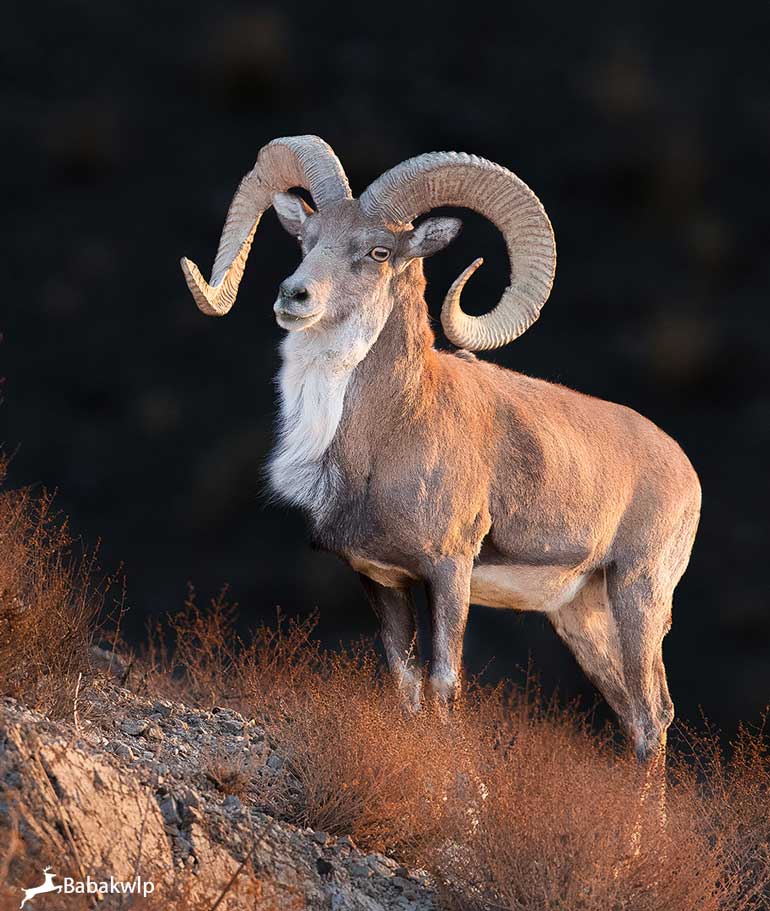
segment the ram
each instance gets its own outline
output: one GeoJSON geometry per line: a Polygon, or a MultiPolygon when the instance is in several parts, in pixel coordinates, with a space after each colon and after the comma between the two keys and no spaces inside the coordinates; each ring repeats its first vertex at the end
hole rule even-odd
{"type": "Polygon", "coordinates": [[[277,139],[264,147],[235,194],[224,226],[210,285],[191,261],[182,259],[183,274],[201,311],[222,316],[232,307],[259,219],[272,204],[283,226],[301,242],[302,261],[281,285],[273,311],[283,329],[279,440],[268,469],[276,493],[308,514],[316,543],[346,560],[360,576],[379,621],[389,667],[407,703],[416,710],[421,705],[423,677],[417,653],[412,588],[421,583],[427,587],[432,619],[432,659],[427,685],[431,698],[448,705],[460,683],[462,644],[470,603],[544,613],[618,716],[641,760],[658,754],[673,716],[662,655],[662,641],[671,624],[672,593],[687,565],[699,517],[701,488],[690,462],[672,439],[635,411],[478,360],[471,352],[496,348],[516,339],[535,321],[550,292],[555,268],[555,246],[550,222],[536,195],[513,173],[482,158],[460,153],[431,153],[407,160],[375,180],[358,200],[353,198],[342,166],[330,147],[316,136],[277,139]],[[510,262],[510,283],[493,309],[478,318],[462,312],[460,292],[482,260],[470,264],[449,289],[440,314],[443,330],[457,351],[436,350],[426,305],[423,259],[445,247],[459,231],[460,221],[448,217],[416,218],[442,206],[466,207],[488,218],[503,234],[510,262]],[[307,189],[316,208],[288,191],[307,189]]]}

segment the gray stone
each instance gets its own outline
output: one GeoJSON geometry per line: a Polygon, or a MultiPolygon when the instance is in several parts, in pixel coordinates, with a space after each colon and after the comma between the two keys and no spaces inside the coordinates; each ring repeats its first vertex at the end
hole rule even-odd
{"type": "Polygon", "coordinates": [[[197,807],[191,806],[184,807],[184,820],[191,823],[201,821],[203,817],[201,811],[197,807]]]}
{"type": "Polygon", "coordinates": [[[191,853],[193,849],[192,843],[180,833],[175,836],[175,846],[180,854],[187,855],[191,853]]]}
{"type": "Polygon", "coordinates": [[[163,799],[159,805],[162,817],[165,823],[170,826],[180,826],[182,821],[178,811],[177,804],[174,798],[170,796],[163,799]]]}
{"type": "Polygon", "coordinates": [[[108,744],[107,749],[120,759],[127,762],[132,762],[134,758],[134,754],[132,750],[129,746],[118,741],[114,741],[108,744]]]}
{"type": "Polygon", "coordinates": [[[148,726],[148,723],[146,719],[138,719],[126,718],[121,721],[119,725],[120,730],[127,735],[137,737],[142,735],[146,730],[148,726]]]}
{"type": "Polygon", "coordinates": [[[179,793],[177,797],[178,801],[184,806],[188,808],[195,808],[199,807],[199,799],[195,792],[189,788],[183,788],[179,793]]]}
{"type": "Polygon", "coordinates": [[[388,877],[392,876],[392,870],[389,865],[383,862],[387,860],[383,855],[375,854],[366,855],[365,861],[372,870],[382,876],[388,877]]]}

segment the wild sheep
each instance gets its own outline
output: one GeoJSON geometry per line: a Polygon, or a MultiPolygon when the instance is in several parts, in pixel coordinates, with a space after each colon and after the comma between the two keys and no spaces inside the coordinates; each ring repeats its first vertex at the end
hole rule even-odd
{"type": "Polygon", "coordinates": [[[181,260],[186,280],[199,308],[208,315],[224,315],[232,307],[259,218],[271,204],[286,230],[300,241],[303,260],[282,284],[273,310],[283,329],[279,441],[269,467],[276,493],[307,511],[317,544],[341,556],[359,574],[378,618],[389,666],[410,707],[419,708],[422,692],[411,590],[418,582],[427,585],[432,616],[433,658],[427,682],[432,697],[446,704],[456,694],[460,678],[462,645],[469,603],[543,612],[621,720],[641,760],[656,754],[674,714],[662,659],[662,640],[670,626],[673,591],[688,563],[699,516],[701,487],[690,463],[674,440],[633,410],[477,360],[466,352],[497,348],[520,336],[536,319],[550,292],[556,262],[552,225],[538,199],[518,176],[475,155],[439,152],[415,157],[386,172],[355,200],[339,160],[321,138],[306,136],[278,139],[264,147],[231,202],[209,285],[193,262],[181,260]],[[436,351],[424,296],[423,258],[443,249],[459,232],[461,221],[446,217],[413,220],[439,206],[467,207],[484,215],[503,233],[510,261],[511,282],[494,309],[479,318],[465,314],[459,305],[463,286],[482,261],[477,259],[450,287],[440,315],[446,336],[460,351],[436,351]],[[309,190],[317,210],[287,191],[293,187],[309,190]]]}

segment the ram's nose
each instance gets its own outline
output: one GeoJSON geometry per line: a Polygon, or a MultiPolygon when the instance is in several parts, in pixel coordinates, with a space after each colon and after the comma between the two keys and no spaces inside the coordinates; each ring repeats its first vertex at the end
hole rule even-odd
{"type": "Polygon", "coordinates": [[[310,324],[319,317],[318,309],[309,292],[304,286],[290,285],[283,283],[280,288],[280,293],[274,305],[274,310],[278,323],[285,328],[293,328],[310,324]]]}
{"type": "Polygon", "coordinates": [[[300,303],[308,300],[310,295],[308,289],[304,283],[290,279],[286,279],[279,287],[280,296],[286,300],[300,303]]]}

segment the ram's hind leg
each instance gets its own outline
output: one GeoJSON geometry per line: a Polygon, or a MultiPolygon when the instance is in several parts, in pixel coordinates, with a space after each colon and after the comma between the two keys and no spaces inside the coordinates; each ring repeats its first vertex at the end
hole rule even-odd
{"type": "Polygon", "coordinates": [[[618,716],[640,760],[644,761],[655,757],[665,742],[665,733],[673,717],[673,705],[668,693],[662,657],[662,640],[670,622],[670,598],[652,598],[652,589],[644,573],[634,575],[631,584],[624,584],[626,578],[613,568],[605,573],[596,573],[571,602],[550,616],[557,632],[569,647],[584,671],[618,716]]]}
{"type": "Polygon", "coordinates": [[[363,575],[359,575],[369,600],[380,621],[380,633],[388,664],[397,688],[401,694],[408,709],[417,713],[421,707],[422,689],[422,672],[419,661],[416,619],[411,593],[407,590],[386,587],[363,575]]]}
{"type": "Polygon", "coordinates": [[[592,576],[571,602],[549,615],[555,630],[570,649],[583,670],[621,720],[629,716],[630,704],[624,678],[622,653],[617,629],[609,601],[604,573],[600,570],[592,576]]]}
{"type": "Polygon", "coordinates": [[[662,638],[668,627],[669,610],[662,611],[650,606],[645,599],[628,599],[621,591],[612,571],[607,579],[604,573],[596,573],[573,601],[551,616],[555,629],[570,648],[583,669],[620,719],[639,759],[648,762],[642,780],[629,845],[631,857],[640,851],[643,817],[651,795],[656,799],[658,823],[662,831],[666,824],[665,748],[666,731],[673,717],[673,707],[668,691],[661,651],[662,638]]]}
{"type": "Polygon", "coordinates": [[[630,712],[622,718],[641,761],[653,759],[665,748],[666,732],[674,716],[674,708],[668,690],[662,656],[662,641],[670,626],[671,614],[672,590],[664,585],[655,567],[635,566],[629,568],[615,567],[608,573],[607,584],[610,605],[619,636],[625,685],[630,705],[630,712]]]}

